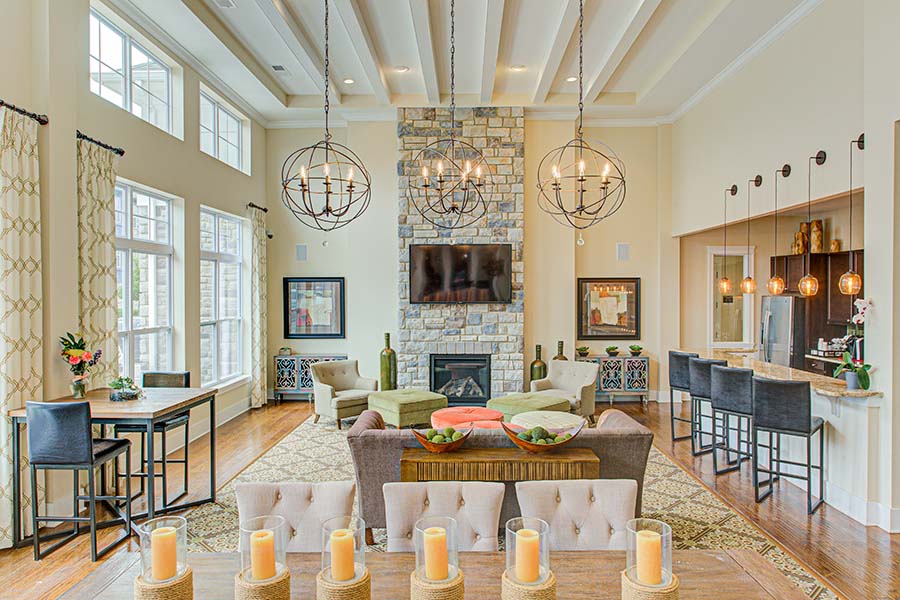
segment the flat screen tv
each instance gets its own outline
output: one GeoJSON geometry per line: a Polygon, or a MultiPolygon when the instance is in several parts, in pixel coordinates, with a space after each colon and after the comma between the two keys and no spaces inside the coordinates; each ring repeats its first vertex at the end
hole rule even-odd
{"type": "Polygon", "coordinates": [[[410,302],[414,304],[429,303],[510,303],[512,299],[511,282],[512,249],[510,244],[479,244],[435,245],[415,244],[410,246],[410,302]]]}

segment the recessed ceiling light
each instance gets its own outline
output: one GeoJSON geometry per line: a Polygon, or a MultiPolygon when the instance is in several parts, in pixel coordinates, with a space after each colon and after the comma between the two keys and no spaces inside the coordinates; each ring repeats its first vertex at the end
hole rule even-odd
{"type": "Polygon", "coordinates": [[[395,72],[400,73],[405,73],[409,71],[410,69],[408,66],[404,65],[398,65],[394,67],[395,72]]]}
{"type": "Polygon", "coordinates": [[[511,65],[510,69],[515,72],[521,72],[526,70],[526,66],[521,64],[511,65]]]}
{"type": "Polygon", "coordinates": [[[286,72],[286,68],[282,65],[278,64],[274,65],[272,65],[272,69],[277,72],[286,72]]]}
{"type": "Polygon", "coordinates": [[[348,85],[356,83],[355,82],[355,80],[351,78],[345,78],[344,80],[343,78],[343,83],[348,85]]]}
{"type": "Polygon", "coordinates": [[[570,76],[566,78],[567,83],[568,82],[575,82],[579,79],[575,76],[570,76]]]}

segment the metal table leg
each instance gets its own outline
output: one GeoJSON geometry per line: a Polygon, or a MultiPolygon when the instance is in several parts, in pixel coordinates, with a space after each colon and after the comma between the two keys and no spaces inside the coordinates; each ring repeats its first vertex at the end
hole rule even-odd
{"type": "MultiPolygon", "coordinates": [[[[210,463],[209,467],[210,481],[210,498],[214,503],[216,496],[216,452],[215,454],[216,436],[215,405],[215,396],[211,396],[209,400],[210,426],[210,436],[209,440],[210,448],[210,463]]],[[[185,470],[189,466],[185,464],[185,470]]]]}
{"type": "Polygon", "coordinates": [[[13,530],[12,535],[12,545],[15,549],[23,545],[21,524],[21,483],[20,462],[21,458],[20,453],[20,422],[18,418],[12,419],[12,458],[13,468],[12,483],[13,505],[12,526],[13,530]]]}
{"type": "Polygon", "coordinates": [[[146,478],[147,494],[147,517],[152,520],[155,516],[155,466],[154,431],[153,433],[154,424],[152,419],[147,419],[146,425],[147,476],[146,478]]]}

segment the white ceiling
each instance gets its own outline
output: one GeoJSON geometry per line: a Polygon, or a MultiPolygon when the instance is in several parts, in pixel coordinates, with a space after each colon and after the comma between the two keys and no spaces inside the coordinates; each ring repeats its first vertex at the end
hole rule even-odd
{"type": "MultiPolygon", "coordinates": [[[[618,120],[671,120],[814,9],[822,0],[585,0],[584,65],[585,106],[588,118],[618,120]]],[[[320,122],[324,73],[324,0],[110,0],[264,125],[273,127],[320,122]],[[284,73],[272,70],[273,64],[285,67],[284,73]]],[[[395,106],[435,105],[449,101],[449,66],[450,0],[330,0],[330,75],[333,111],[345,119],[393,118],[395,106]],[[401,64],[410,70],[398,73],[401,64]]],[[[578,84],[565,79],[578,74],[578,0],[456,0],[456,92],[459,105],[522,105],[532,114],[550,118],[573,114],[578,84]]]]}

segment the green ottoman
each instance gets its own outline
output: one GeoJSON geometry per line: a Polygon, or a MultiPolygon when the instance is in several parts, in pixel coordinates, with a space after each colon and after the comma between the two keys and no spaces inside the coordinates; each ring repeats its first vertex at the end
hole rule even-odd
{"type": "Polygon", "coordinates": [[[380,413],[386,424],[391,424],[398,428],[419,424],[430,423],[431,415],[434,411],[448,407],[447,396],[429,391],[404,389],[371,393],[368,398],[368,408],[380,413]]]}
{"type": "MultiPolygon", "coordinates": [[[[487,407],[504,413],[504,421],[509,422],[513,416],[520,413],[534,411],[552,411],[569,412],[570,404],[567,399],[539,393],[527,393],[514,393],[509,395],[488,400],[487,407]]],[[[371,406],[371,395],[370,397],[370,408],[371,406]]]]}

